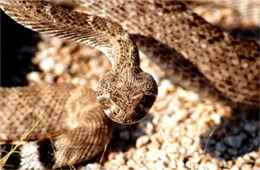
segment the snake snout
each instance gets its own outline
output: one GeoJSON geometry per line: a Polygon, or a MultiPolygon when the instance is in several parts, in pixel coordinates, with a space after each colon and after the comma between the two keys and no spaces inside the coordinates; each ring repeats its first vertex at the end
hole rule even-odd
{"type": "Polygon", "coordinates": [[[139,100],[136,100],[136,104],[134,106],[133,110],[129,110],[129,113],[125,115],[125,116],[124,120],[125,124],[132,124],[140,122],[148,113],[152,106],[155,101],[156,97],[157,96],[151,95],[145,95],[143,92],[141,96],[141,93],[134,98],[139,100]]]}

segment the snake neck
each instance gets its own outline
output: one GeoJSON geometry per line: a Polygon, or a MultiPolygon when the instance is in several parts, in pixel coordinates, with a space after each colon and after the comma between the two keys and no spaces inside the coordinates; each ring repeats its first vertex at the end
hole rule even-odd
{"type": "Polygon", "coordinates": [[[124,71],[125,70],[139,70],[140,68],[140,60],[139,55],[138,48],[134,39],[125,31],[124,30],[125,34],[124,36],[120,36],[120,38],[117,38],[111,42],[111,46],[112,57],[110,57],[111,55],[107,54],[107,55],[109,59],[112,64],[112,68],[114,72],[118,72],[119,73],[124,71]]]}

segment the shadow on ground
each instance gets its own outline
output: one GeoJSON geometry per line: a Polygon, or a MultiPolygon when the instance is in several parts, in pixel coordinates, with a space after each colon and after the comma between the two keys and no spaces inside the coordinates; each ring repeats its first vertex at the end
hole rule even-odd
{"type": "Polygon", "coordinates": [[[0,81],[0,85],[5,87],[16,86],[22,86],[27,84],[26,77],[27,73],[33,70],[37,70],[37,67],[31,64],[31,59],[34,55],[36,51],[36,44],[40,39],[39,34],[32,31],[18,24],[4,13],[2,10],[0,10],[1,14],[0,13],[1,19],[1,58],[0,81]]]}
{"type": "Polygon", "coordinates": [[[259,111],[251,111],[250,113],[246,113],[241,111],[234,111],[232,116],[228,118],[222,116],[221,123],[217,125],[213,125],[208,131],[200,136],[202,149],[207,153],[211,155],[215,158],[228,161],[237,159],[238,157],[242,157],[250,152],[255,151],[259,151],[260,138],[259,137],[259,127],[260,123],[259,118],[259,111]]]}

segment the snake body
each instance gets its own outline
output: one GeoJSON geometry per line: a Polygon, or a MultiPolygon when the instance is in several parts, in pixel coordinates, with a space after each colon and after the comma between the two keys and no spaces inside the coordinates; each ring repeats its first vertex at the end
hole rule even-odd
{"type": "MultiPolygon", "coordinates": [[[[85,87],[64,84],[60,85],[43,85],[32,87],[0,88],[0,117],[0,141],[9,143],[21,139],[30,130],[29,136],[25,140],[41,139],[30,146],[35,146],[37,151],[43,151],[48,145],[50,149],[38,154],[43,168],[56,168],[78,163],[90,159],[104,148],[111,136],[114,126],[111,120],[126,124],[134,123],[141,120],[148,112],[155,100],[157,92],[157,85],[151,76],[141,70],[137,46],[163,68],[175,83],[199,93],[203,96],[222,101],[227,104],[235,105],[239,104],[251,108],[259,108],[259,46],[256,42],[238,39],[221,31],[198,16],[180,2],[151,0],[147,1],[137,0],[133,1],[123,0],[91,1],[76,1],[88,9],[88,14],[84,14],[70,11],[43,1],[1,0],[0,7],[10,16],[19,23],[36,31],[50,35],[85,43],[90,46],[97,48],[108,56],[112,64],[112,70],[104,76],[100,83],[96,93],[85,87]],[[38,122],[37,126],[33,126],[35,122],[38,122]],[[115,23],[120,23],[123,28],[115,23]],[[131,35],[124,30],[125,28],[131,35]]],[[[16,161],[20,164],[12,167],[17,168],[26,161],[16,161]]],[[[10,148],[8,144],[1,148],[10,148]]],[[[17,149],[24,150],[23,146],[17,149]]],[[[0,156],[6,156],[4,152],[0,156]]]]}
{"type": "MultiPolygon", "coordinates": [[[[17,148],[17,152],[26,153],[26,157],[17,161],[17,164],[12,164],[7,161],[4,166],[15,169],[23,167],[39,169],[44,168],[56,168],[75,164],[85,159],[90,159],[102,150],[108,142],[113,132],[114,125],[111,120],[105,116],[93,90],[87,88],[69,84],[51,85],[45,85],[30,87],[0,88],[1,123],[0,128],[0,141],[35,140],[39,140],[36,142],[31,142],[24,146],[22,145],[17,148]],[[36,155],[41,160],[41,164],[27,163],[36,155]],[[37,148],[37,152],[33,151],[37,148]]],[[[10,149],[10,145],[2,145],[0,149],[10,149]]],[[[1,157],[4,157],[7,153],[2,152],[1,157]]]]}

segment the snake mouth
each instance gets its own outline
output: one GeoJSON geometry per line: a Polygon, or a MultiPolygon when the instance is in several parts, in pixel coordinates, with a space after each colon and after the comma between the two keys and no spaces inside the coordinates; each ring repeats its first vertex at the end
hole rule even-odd
{"type": "Polygon", "coordinates": [[[141,121],[147,114],[149,110],[149,109],[143,107],[143,104],[139,104],[133,109],[129,108],[129,110],[125,111],[123,109],[116,105],[113,105],[107,109],[104,109],[104,111],[107,117],[113,121],[119,124],[121,124],[128,125],[137,123],[141,121]]]}
{"type": "Polygon", "coordinates": [[[106,114],[108,118],[115,122],[119,124],[128,125],[134,124],[140,122],[147,114],[147,113],[143,111],[143,112],[139,113],[141,112],[136,113],[136,111],[132,112],[133,113],[124,114],[120,114],[120,112],[113,112],[106,110],[105,109],[105,114],[106,114]]]}
{"type": "Polygon", "coordinates": [[[104,110],[107,117],[111,119],[113,121],[120,124],[129,125],[137,123],[144,119],[148,113],[152,106],[156,98],[156,96],[150,95],[145,95],[136,106],[135,108],[131,109],[131,107],[128,108],[131,110],[127,110],[125,111],[117,105],[113,105],[108,109],[104,110]]]}
{"type": "Polygon", "coordinates": [[[153,104],[155,102],[156,96],[152,95],[144,95],[142,98],[135,107],[130,107],[132,106],[126,107],[121,107],[109,99],[107,98],[103,98],[103,100],[99,100],[101,101],[103,110],[108,118],[117,123],[120,124],[128,125],[137,123],[144,119],[146,115],[147,115],[153,104]]]}

